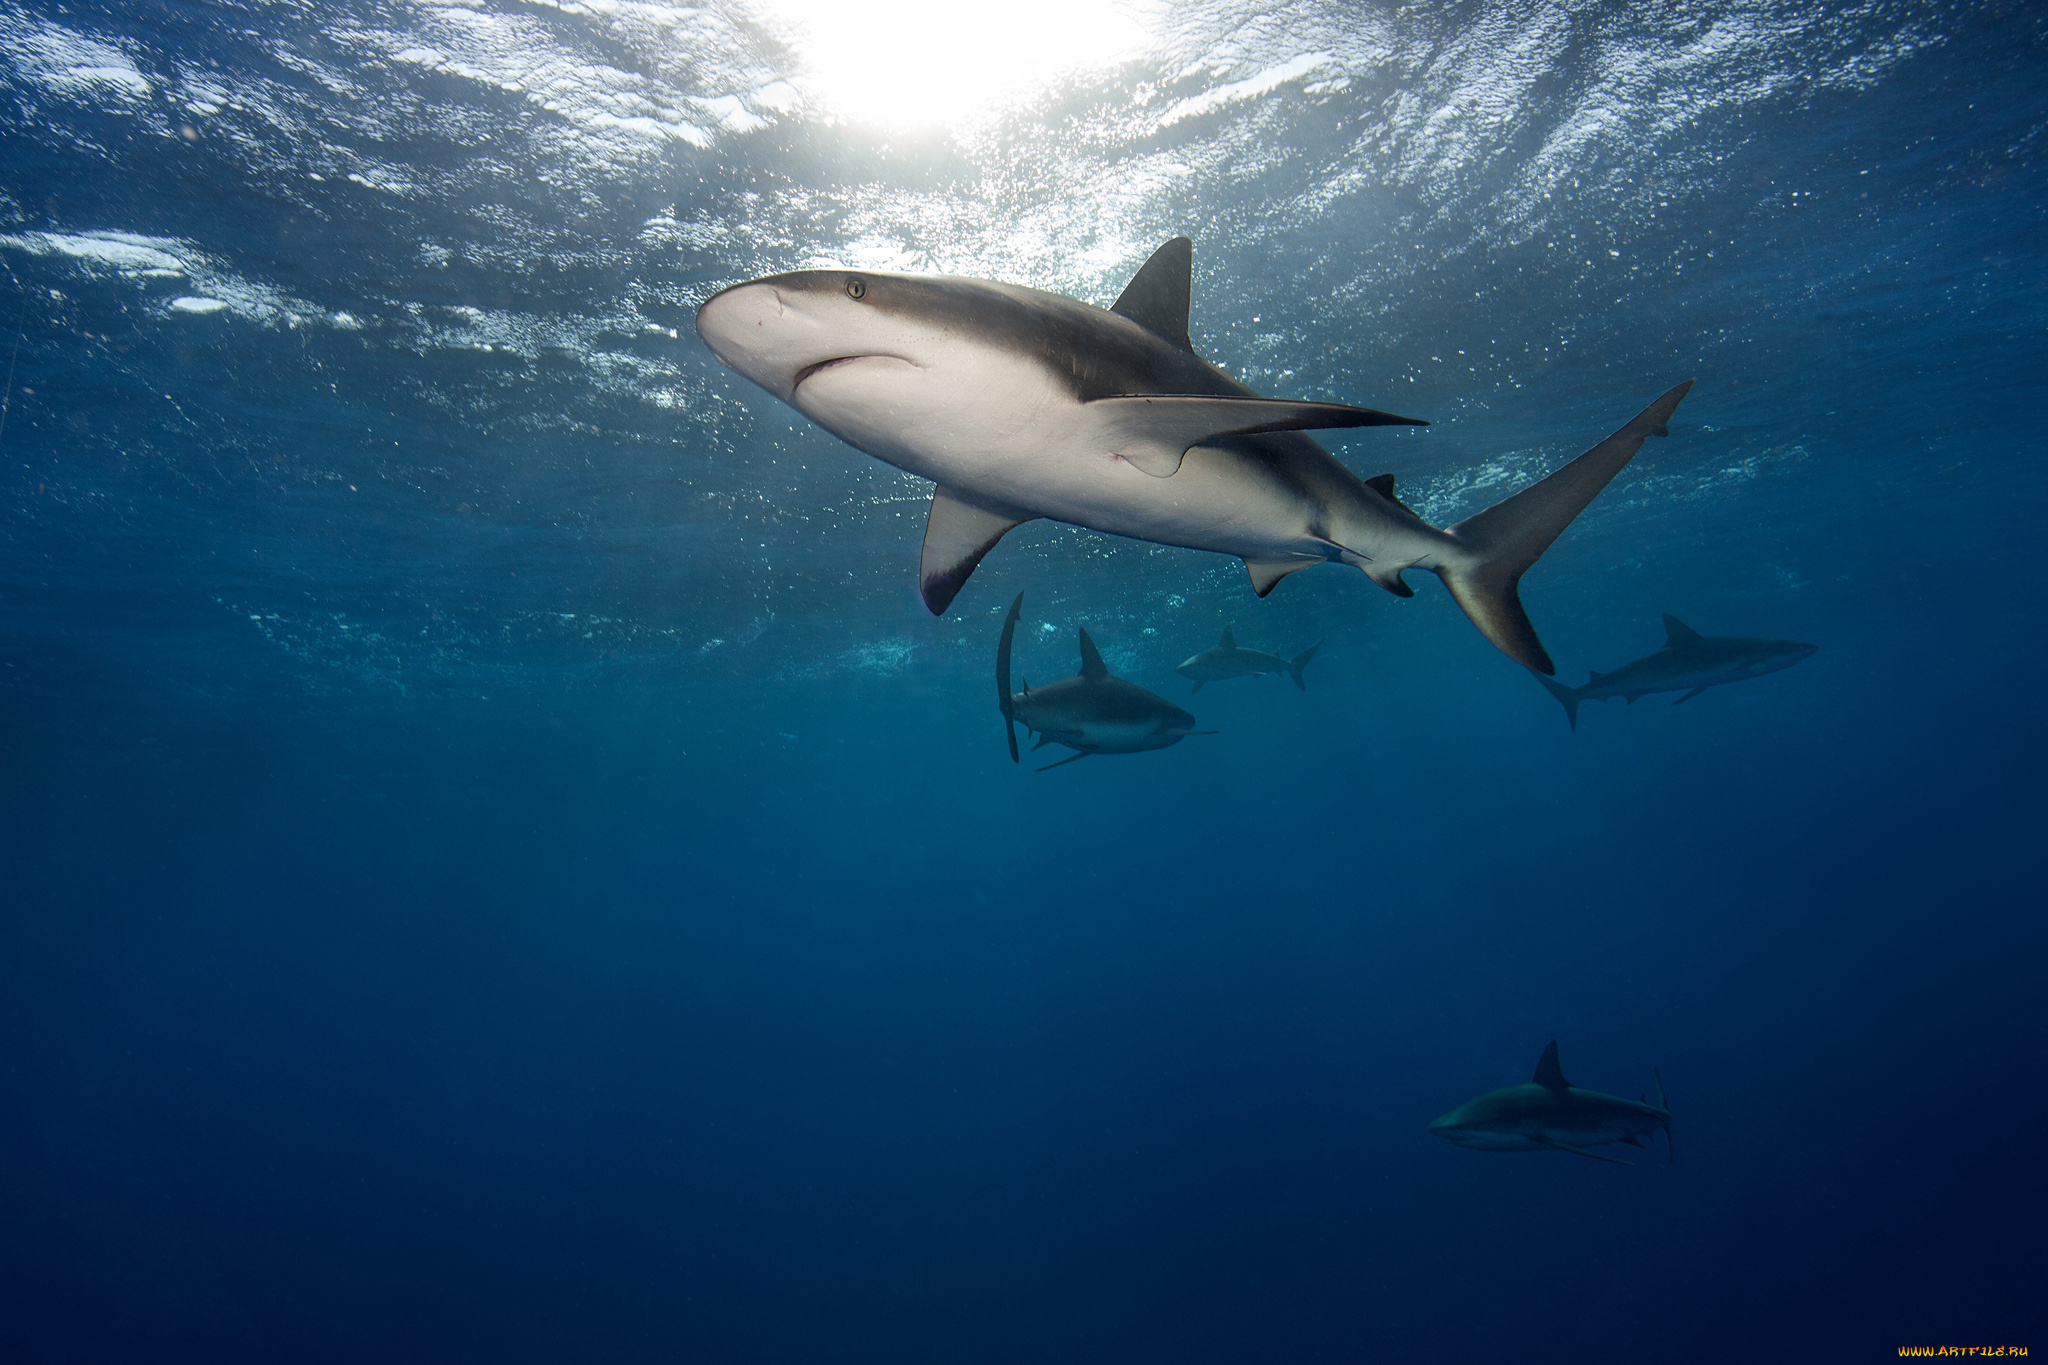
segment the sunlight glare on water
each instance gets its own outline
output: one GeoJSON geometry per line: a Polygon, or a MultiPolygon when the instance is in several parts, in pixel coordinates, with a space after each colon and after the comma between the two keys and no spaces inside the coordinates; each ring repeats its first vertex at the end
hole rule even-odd
{"type": "Polygon", "coordinates": [[[766,21],[791,47],[803,70],[795,83],[833,115],[854,123],[900,128],[959,128],[981,121],[1018,99],[1044,89],[1065,75],[1110,69],[1142,53],[1152,30],[1155,5],[1053,0],[1023,8],[960,5],[939,0],[893,0],[852,6],[836,0],[759,0],[766,21]]]}

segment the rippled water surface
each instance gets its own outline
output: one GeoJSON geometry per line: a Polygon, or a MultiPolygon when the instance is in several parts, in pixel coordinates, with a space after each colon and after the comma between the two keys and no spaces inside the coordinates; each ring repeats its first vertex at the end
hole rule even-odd
{"type": "Polygon", "coordinates": [[[973,11],[928,2],[0,4],[0,825],[9,893],[0,900],[0,1342],[19,1359],[1379,1360],[1874,1359],[1909,1343],[2041,1346],[2041,1214],[2039,789],[2048,30],[2029,4],[1049,4],[973,11]],[[1328,434],[1338,456],[1443,525],[1499,500],[1695,375],[1679,416],[1523,581],[1524,600],[1569,681],[1649,653],[1668,611],[1706,632],[1816,642],[1810,662],[1688,702],[1587,705],[1577,728],[1429,582],[1408,602],[1332,566],[1254,598],[1238,561],[1033,521],[1004,539],[942,619],[916,597],[928,484],[853,450],[717,363],[692,330],[697,305],[734,281],[821,265],[1000,278],[1107,305],[1156,245],[1193,238],[1195,347],[1262,393],[1414,412],[1434,425],[1328,434]],[[1114,670],[1191,708],[1216,736],[1038,775],[1009,764],[988,680],[1002,611],[1024,590],[1023,673],[1064,677],[1086,625],[1114,670]],[[1581,1086],[1672,1093],[1677,1163],[1465,1152],[1430,1137],[1431,1117],[1528,1072],[1551,1037],[1581,1086]],[[1303,693],[1272,677],[1190,692],[1172,669],[1234,621],[1240,643],[1288,654],[1323,639],[1303,693]]]}

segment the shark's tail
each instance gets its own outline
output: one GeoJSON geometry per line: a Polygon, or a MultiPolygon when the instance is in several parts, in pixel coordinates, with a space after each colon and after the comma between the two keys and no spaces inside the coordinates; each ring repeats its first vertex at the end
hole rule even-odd
{"type": "Polygon", "coordinates": [[[1556,671],[1518,597],[1518,584],[1523,574],[1637,453],[1646,437],[1668,435],[1668,419],[1695,382],[1690,379],[1664,394],[1618,431],[1544,479],[1448,529],[1448,534],[1465,546],[1467,554],[1436,569],[1457,601],[1481,632],[1501,650],[1541,675],[1556,671]]]}
{"type": "Polygon", "coordinates": [[[1582,696],[1582,689],[1574,688],[1556,681],[1553,677],[1537,671],[1531,673],[1562,705],[1571,728],[1575,733],[1577,713],[1582,696]]]}
{"type": "Polygon", "coordinates": [[[1319,650],[1322,641],[1318,641],[1308,649],[1287,662],[1287,670],[1298,689],[1306,691],[1303,673],[1305,668],[1319,650]]]}
{"type": "Polygon", "coordinates": [[[999,708],[1005,721],[1010,754],[1014,763],[1020,761],[1015,731],[1014,709],[1010,684],[1010,666],[1014,634],[1020,615],[1024,594],[1020,591],[1010,608],[1002,628],[996,666],[999,708]]]}

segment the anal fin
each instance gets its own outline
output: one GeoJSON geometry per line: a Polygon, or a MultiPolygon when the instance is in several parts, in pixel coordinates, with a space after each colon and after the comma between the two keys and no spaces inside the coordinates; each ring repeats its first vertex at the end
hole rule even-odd
{"type": "Polygon", "coordinates": [[[930,612],[942,616],[982,559],[1010,529],[1035,517],[1031,514],[977,499],[942,486],[935,489],[928,517],[920,569],[920,592],[930,612]]]}
{"type": "Polygon", "coordinates": [[[1407,598],[1414,596],[1414,589],[1400,577],[1404,570],[1414,565],[1414,559],[1397,563],[1392,562],[1372,561],[1361,564],[1361,568],[1376,584],[1397,597],[1407,598]]]}
{"type": "Polygon", "coordinates": [[[1336,558],[1341,562],[1359,568],[1379,586],[1397,597],[1412,597],[1415,591],[1401,576],[1406,569],[1414,567],[1416,559],[1398,561],[1376,560],[1330,542],[1336,558]]]}

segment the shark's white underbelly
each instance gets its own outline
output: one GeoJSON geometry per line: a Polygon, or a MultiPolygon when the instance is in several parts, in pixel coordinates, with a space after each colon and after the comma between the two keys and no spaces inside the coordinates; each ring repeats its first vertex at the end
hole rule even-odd
{"type": "Polygon", "coordinates": [[[1161,731],[1156,724],[1098,723],[1086,724],[1073,731],[1053,732],[1055,741],[1108,753],[1142,751],[1169,746],[1181,737],[1178,733],[1161,731]]]}
{"type": "Polygon", "coordinates": [[[1112,534],[1265,560],[1321,552],[1309,529],[1316,510],[1308,498],[1287,492],[1244,455],[1226,448],[1194,447],[1174,475],[1162,479],[1143,472],[1108,448],[1084,405],[1035,367],[992,364],[949,375],[943,384],[904,361],[876,357],[842,363],[805,381],[792,400],[806,415],[861,450],[906,471],[977,498],[1112,534]]]}

